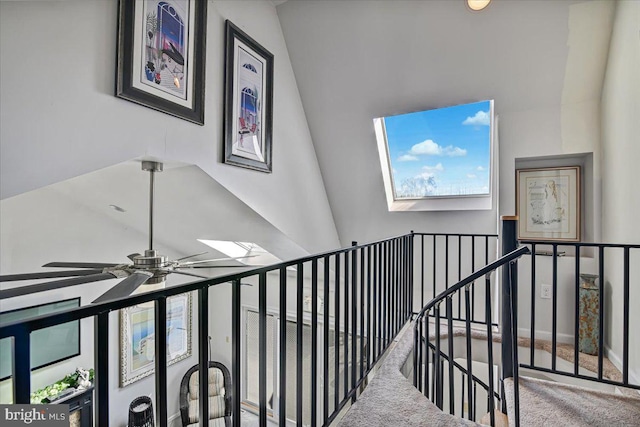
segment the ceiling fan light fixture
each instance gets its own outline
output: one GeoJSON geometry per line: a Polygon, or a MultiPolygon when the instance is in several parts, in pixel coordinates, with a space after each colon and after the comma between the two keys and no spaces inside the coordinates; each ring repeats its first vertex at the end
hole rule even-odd
{"type": "Polygon", "coordinates": [[[486,8],[489,4],[491,0],[466,0],[467,4],[468,7],[473,11],[480,11],[486,8]]]}

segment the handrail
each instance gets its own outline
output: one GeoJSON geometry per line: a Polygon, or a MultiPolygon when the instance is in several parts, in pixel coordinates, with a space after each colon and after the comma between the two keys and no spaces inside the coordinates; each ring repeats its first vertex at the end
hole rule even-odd
{"type": "Polygon", "coordinates": [[[97,315],[101,313],[108,312],[156,300],[161,297],[169,297],[188,292],[196,291],[204,287],[209,287],[238,281],[244,278],[279,271],[284,268],[297,265],[335,255],[344,253],[410,236],[412,233],[383,239],[361,245],[356,245],[269,265],[250,269],[237,273],[228,274],[209,279],[191,282],[180,285],[147,292],[143,294],[124,296],[103,302],[72,309],[62,312],[43,315],[8,323],[0,327],[0,339],[14,336],[17,331],[22,329],[26,326],[32,331],[56,325],[97,315]]]}
{"type": "Polygon", "coordinates": [[[420,318],[424,316],[424,313],[449,296],[461,289],[468,284],[473,282],[481,277],[514,260],[522,256],[531,252],[528,247],[523,246],[507,254],[470,275],[439,294],[421,309],[416,318],[420,318]]]}

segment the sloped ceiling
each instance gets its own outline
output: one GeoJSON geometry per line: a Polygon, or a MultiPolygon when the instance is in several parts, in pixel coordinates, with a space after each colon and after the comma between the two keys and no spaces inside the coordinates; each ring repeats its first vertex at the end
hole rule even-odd
{"type": "MultiPolygon", "coordinates": [[[[463,0],[429,1],[301,1],[289,0],[277,8],[336,224],[342,242],[360,238],[376,238],[417,227],[421,230],[495,232],[496,212],[472,220],[464,213],[387,213],[372,123],[373,118],[494,98],[496,114],[558,107],[567,104],[599,100],[604,73],[615,3],[611,1],[528,1],[494,0],[484,12],[470,12],[463,0]]],[[[501,141],[502,145],[518,141],[501,141]]]]}
{"type": "MultiPolygon", "coordinates": [[[[0,206],[1,225],[0,230],[0,274],[46,271],[39,266],[52,261],[128,263],[127,254],[140,253],[149,248],[149,174],[142,171],[140,161],[130,161],[3,200],[0,206]],[[114,211],[110,205],[121,207],[125,212],[114,211]]],[[[194,259],[209,259],[227,256],[200,243],[197,239],[223,240],[255,242],[284,261],[304,256],[308,253],[199,168],[192,165],[174,163],[166,164],[163,172],[156,174],[155,181],[154,237],[153,248],[170,259],[209,251],[194,259]]],[[[42,298],[53,299],[77,295],[87,296],[82,302],[89,302],[115,284],[117,279],[1,301],[0,310],[41,302],[42,298]]],[[[235,268],[195,269],[194,273],[212,277],[239,271],[235,268]]],[[[171,274],[166,283],[171,286],[199,279],[171,274]]],[[[28,284],[25,282],[2,282],[2,289],[28,284]]],[[[228,260],[224,265],[241,264],[228,260]]]]}

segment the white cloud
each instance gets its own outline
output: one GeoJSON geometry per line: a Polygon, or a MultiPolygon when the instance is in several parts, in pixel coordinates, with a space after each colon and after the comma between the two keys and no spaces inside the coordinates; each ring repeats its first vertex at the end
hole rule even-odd
{"type": "Polygon", "coordinates": [[[479,171],[485,171],[486,169],[482,166],[478,166],[477,169],[479,171]]]}
{"type": "Polygon", "coordinates": [[[439,163],[435,166],[423,166],[422,169],[423,170],[427,172],[442,171],[444,171],[444,168],[441,163],[439,163]]]}
{"type": "Polygon", "coordinates": [[[442,149],[438,144],[431,140],[426,140],[422,142],[414,145],[413,145],[409,153],[415,154],[430,155],[441,155],[442,149]]]}
{"type": "Polygon", "coordinates": [[[429,139],[417,144],[413,145],[409,153],[413,155],[427,155],[448,156],[452,157],[465,156],[467,153],[466,149],[464,149],[450,145],[446,147],[441,146],[435,142],[429,139]]]}
{"type": "Polygon", "coordinates": [[[416,156],[408,154],[404,154],[406,155],[401,155],[397,160],[400,162],[414,161],[418,161],[419,160],[416,156]]]}
{"type": "Polygon", "coordinates": [[[475,179],[478,177],[474,174],[467,174],[467,177],[470,179],[475,179]]]}
{"type": "Polygon", "coordinates": [[[478,111],[473,117],[468,117],[463,121],[463,125],[486,126],[490,126],[490,119],[489,112],[482,111],[478,111]]]}

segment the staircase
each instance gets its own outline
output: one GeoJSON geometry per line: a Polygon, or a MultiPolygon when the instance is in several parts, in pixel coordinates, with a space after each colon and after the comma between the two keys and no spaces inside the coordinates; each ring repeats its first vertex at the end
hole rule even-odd
{"type": "MultiPolygon", "coordinates": [[[[596,390],[523,376],[519,378],[520,425],[530,427],[557,426],[572,427],[595,426],[609,427],[636,426],[640,425],[640,394],[632,392],[626,395],[596,390]]],[[[504,380],[507,407],[511,426],[515,425],[511,420],[514,413],[514,381],[510,378],[504,380]]]]}

